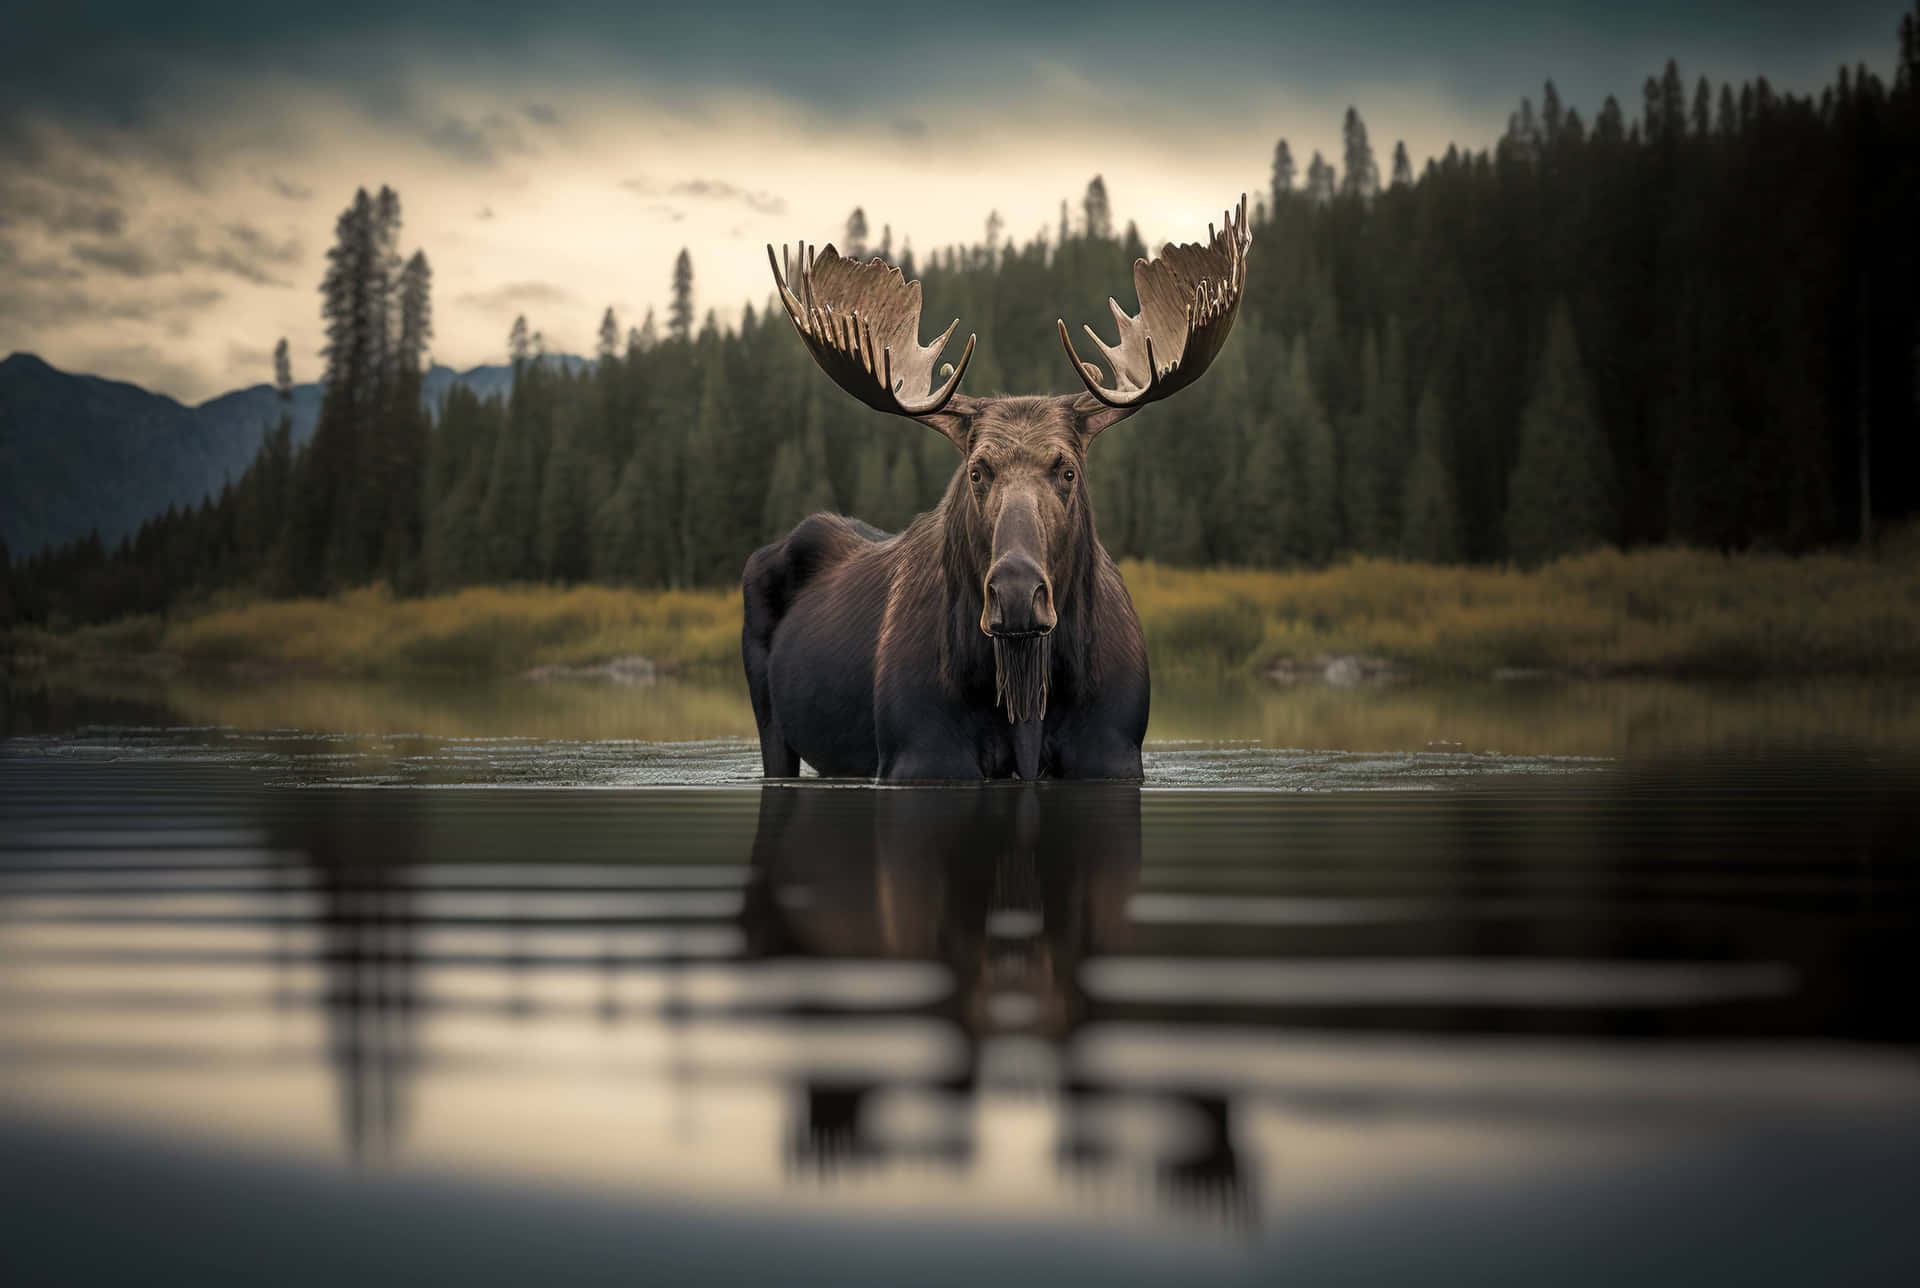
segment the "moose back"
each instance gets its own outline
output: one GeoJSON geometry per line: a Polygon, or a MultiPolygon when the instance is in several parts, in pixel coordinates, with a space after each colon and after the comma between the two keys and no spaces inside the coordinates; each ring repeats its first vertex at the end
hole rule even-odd
{"type": "Polygon", "coordinates": [[[935,388],[935,365],[959,322],[928,345],[919,344],[921,286],[882,261],[845,260],[831,247],[770,259],[784,309],[815,361],[841,388],[871,407],[917,420],[951,440],[961,459],[939,505],[893,536],[851,517],[816,513],[748,559],[744,575],[743,657],[767,777],[795,777],[803,760],[824,775],[909,780],[1004,778],[1138,778],[1149,707],[1149,677],[1141,627],[1117,568],[1099,542],[1085,477],[1089,444],[1106,428],[1197,380],[1226,342],[1243,295],[1248,238],[1244,198],[1203,245],[1169,245],[1133,267],[1141,311],[1133,316],[1112,304],[1120,338],[1110,345],[1086,327],[1111,372],[1081,360],[1062,320],[1058,334],[1085,392],[1075,395],[970,397],[958,392],[976,337],[935,388]]]}

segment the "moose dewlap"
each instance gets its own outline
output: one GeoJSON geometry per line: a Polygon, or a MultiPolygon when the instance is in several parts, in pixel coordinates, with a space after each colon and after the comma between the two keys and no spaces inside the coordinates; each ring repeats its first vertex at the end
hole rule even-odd
{"type": "Polygon", "coordinates": [[[1082,361],[1062,320],[1062,346],[1085,391],[1077,395],[970,397],[959,392],[976,336],[936,388],[935,369],[959,320],[929,345],[920,344],[921,285],[880,260],[845,260],[830,246],[769,257],[783,307],[815,362],[845,391],[871,407],[919,421],[951,440],[961,459],[939,505],[891,536],[855,518],[817,513],[748,559],[744,575],[743,656],[767,777],[794,777],[803,760],[825,775],[930,780],[1004,777],[1139,778],[1150,683],[1141,628],[1117,568],[1099,541],[1084,476],[1089,445],[1105,428],[1196,381],[1227,341],[1243,293],[1249,240],[1244,196],[1203,245],[1169,245],[1133,267],[1140,312],[1131,316],[1112,303],[1119,338],[1111,345],[1085,327],[1108,369],[1082,361]]]}

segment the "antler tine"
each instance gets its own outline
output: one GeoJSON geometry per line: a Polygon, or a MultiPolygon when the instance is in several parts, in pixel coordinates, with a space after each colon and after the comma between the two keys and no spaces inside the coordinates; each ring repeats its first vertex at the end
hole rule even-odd
{"type": "Polygon", "coordinates": [[[921,286],[876,257],[864,262],[841,257],[832,245],[813,248],[802,242],[799,255],[781,260],[768,245],[769,261],[791,322],[817,364],[847,392],[875,409],[920,419],[943,411],[954,396],[978,338],[971,336],[952,375],[934,389],[934,366],[957,327],[958,318],[930,345],[920,345],[921,286]],[[793,282],[796,261],[800,265],[797,283],[793,282]]]}
{"type": "Polygon", "coordinates": [[[1236,208],[1223,212],[1221,228],[1209,222],[1207,245],[1166,245],[1155,258],[1135,260],[1134,275],[1141,311],[1131,316],[1110,300],[1119,339],[1110,346],[1089,326],[1085,328],[1106,359],[1112,375],[1111,385],[1101,383],[1098,366],[1080,360],[1063,319],[1058,322],[1059,335],[1075,372],[1092,395],[1107,407],[1128,410],[1164,398],[1197,380],[1218,353],[1231,330],[1244,289],[1246,257],[1251,241],[1246,224],[1246,197],[1243,193],[1236,208]]]}

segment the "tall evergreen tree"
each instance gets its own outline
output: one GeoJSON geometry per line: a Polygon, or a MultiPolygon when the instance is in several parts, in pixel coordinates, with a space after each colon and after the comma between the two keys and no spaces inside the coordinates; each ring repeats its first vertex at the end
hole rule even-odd
{"type": "Polygon", "coordinates": [[[1323,206],[1331,202],[1336,191],[1336,173],[1333,167],[1324,160],[1316,149],[1308,166],[1306,195],[1313,204],[1323,206]]]}
{"type": "Polygon", "coordinates": [[[1355,108],[1350,106],[1347,110],[1343,126],[1345,168],[1341,182],[1342,194],[1369,201],[1378,191],[1379,183],[1378,169],[1364,124],[1355,108]]]}
{"type": "Polygon", "coordinates": [[[1429,386],[1422,394],[1415,419],[1416,450],[1408,471],[1403,522],[1399,550],[1402,558],[1441,563],[1457,563],[1464,554],[1458,499],[1451,466],[1452,446],[1443,399],[1437,386],[1429,386]]]}
{"type": "Polygon", "coordinates": [[[620,332],[613,308],[609,305],[603,314],[597,335],[596,356],[599,362],[603,364],[609,363],[617,357],[620,340],[620,332]]]}
{"type": "Polygon", "coordinates": [[[1337,510],[1338,486],[1333,433],[1314,385],[1308,344],[1304,336],[1296,336],[1291,345],[1284,380],[1280,382],[1274,399],[1275,431],[1279,438],[1290,484],[1284,497],[1281,523],[1283,549],[1292,560],[1317,564],[1331,557],[1338,548],[1340,535],[1337,510]]]}
{"type": "Polygon", "coordinates": [[[1528,565],[1616,540],[1614,471],[1606,439],[1595,416],[1594,402],[1566,304],[1559,303],[1549,317],[1546,345],[1534,387],[1522,418],[1519,454],[1508,489],[1506,537],[1510,558],[1528,565]]]}
{"type": "Polygon", "coordinates": [[[1271,172],[1270,187],[1274,211],[1278,211],[1285,200],[1292,195],[1296,168],[1288,142],[1284,137],[1276,143],[1271,172]]]}
{"type": "Polygon", "coordinates": [[[672,291],[668,322],[668,334],[671,339],[682,342],[691,341],[694,315],[693,294],[694,275],[690,254],[686,248],[682,248],[675,262],[671,285],[672,291]]]}
{"type": "Polygon", "coordinates": [[[1096,174],[1087,185],[1082,202],[1087,237],[1099,240],[1109,240],[1112,235],[1112,215],[1107,191],[1102,176],[1096,174]]]}

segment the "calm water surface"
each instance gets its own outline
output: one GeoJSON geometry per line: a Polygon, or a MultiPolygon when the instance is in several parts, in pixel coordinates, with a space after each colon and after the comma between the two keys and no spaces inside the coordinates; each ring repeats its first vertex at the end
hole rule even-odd
{"type": "Polygon", "coordinates": [[[1159,720],[1145,784],[873,789],[814,781],[762,788],[754,749],[726,727],[725,695],[579,688],[556,695],[399,695],[261,692],[14,696],[0,758],[0,1257],[9,1282],[347,1280],[839,1282],[1913,1282],[1920,1256],[1910,1199],[1920,1178],[1920,758],[1904,690],[1550,692],[1202,694],[1159,720]]]}

